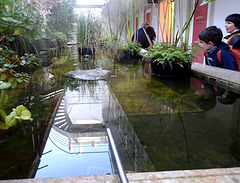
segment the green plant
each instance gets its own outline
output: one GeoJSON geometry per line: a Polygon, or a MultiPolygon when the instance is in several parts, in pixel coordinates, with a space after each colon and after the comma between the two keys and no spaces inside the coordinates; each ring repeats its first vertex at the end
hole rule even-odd
{"type": "Polygon", "coordinates": [[[58,41],[56,42],[59,42],[61,46],[65,47],[67,44],[67,39],[66,35],[62,32],[54,32],[52,36],[54,38],[58,41]]]}
{"type": "Polygon", "coordinates": [[[203,5],[207,4],[214,1],[216,0],[202,0],[204,1],[200,4],[203,5]]]}
{"type": "Polygon", "coordinates": [[[173,44],[163,43],[156,43],[153,48],[150,48],[149,51],[146,56],[153,59],[153,62],[158,62],[162,64],[167,63],[167,61],[170,65],[173,63],[175,63],[183,67],[183,63],[190,63],[192,58],[194,58],[197,56],[196,51],[199,47],[198,45],[189,46],[187,50],[187,51],[182,50],[181,46],[177,46],[173,44]]]}
{"type": "Polygon", "coordinates": [[[23,0],[10,1],[8,0],[4,0],[0,2],[0,46],[6,46],[17,51],[19,49],[24,50],[24,53],[29,52],[31,48],[34,44],[34,41],[41,39],[42,31],[43,26],[44,28],[43,18],[42,14],[30,4],[28,4],[23,0]]]}
{"type": "Polygon", "coordinates": [[[65,34],[68,40],[70,37],[71,33],[73,30],[73,23],[77,22],[76,21],[76,16],[74,12],[74,8],[73,7],[75,3],[75,0],[64,0],[60,2],[62,3],[54,3],[52,7],[47,15],[47,27],[46,31],[47,35],[52,35],[52,32],[61,32],[65,34]]]}
{"type": "Polygon", "coordinates": [[[130,41],[127,41],[127,43],[123,45],[123,49],[127,49],[131,50],[132,54],[137,53],[138,54],[140,52],[141,48],[141,44],[139,43],[134,42],[130,41]]]}
{"type": "Polygon", "coordinates": [[[10,127],[15,125],[17,122],[21,122],[25,120],[29,120],[32,121],[31,114],[29,110],[24,106],[23,105],[17,106],[18,107],[12,109],[12,111],[8,116],[6,113],[3,107],[6,103],[8,99],[8,96],[6,91],[4,90],[11,86],[11,84],[0,81],[0,88],[1,92],[0,99],[0,129],[2,129],[6,130],[10,127]]]}
{"type": "Polygon", "coordinates": [[[0,78],[0,92],[1,90],[0,99],[0,129],[5,129],[5,130],[12,126],[14,126],[17,122],[28,121],[28,120],[32,121],[31,114],[30,112],[25,106],[21,105],[17,106],[17,107],[12,109],[12,111],[8,116],[4,109],[4,105],[7,103],[8,99],[8,95],[6,89],[11,88],[9,87],[14,88],[20,83],[24,81],[28,81],[29,78],[28,73],[22,73],[15,71],[21,66],[27,67],[32,69],[39,65],[40,65],[39,60],[39,58],[32,54],[25,54],[24,56],[20,57],[14,51],[0,48],[0,69],[1,73],[0,78]]]}
{"type": "Polygon", "coordinates": [[[125,13],[126,20],[125,25],[127,29],[127,38],[130,39],[131,39],[133,33],[135,33],[138,29],[138,19],[140,16],[140,11],[142,7],[142,2],[138,0],[133,0],[128,3],[127,2],[127,7],[125,13]]]}
{"type": "Polygon", "coordinates": [[[183,8],[181,7],[185,7],[185,5],[183,1],[179,0],[172,1],[166,0],[164,0],[160,2],[160,10],[158,11],[162,12],[160,15],[159,22],[160,32],[161,42],[167,42],[170,44],[174,43],[173,44],[181,47],[183,51],[188,51],[189,45],[189,41],[191,25],[196,9],[199,5],[201,6],[216,0],[204,0],[200,5],[200,0],[190,0],[189,3],[187,11],[183,8]]]}
{"type": "Polygon", "coordinates": [[[111,39],[116,39],[120,41],[124,28],[127,22],[126,23],[126,18],[124,15],[127,5],[128,2],[124,1],[114,0],[108,2],[102,12],[102,16],[105,20],[106,21],[104,25],[106,26],[105,29],[107,33],[111,36],[111,39]]]}
{"type": "Polygon", "coordinates": [[[82,47],[91,46],[95,46],[100,40],[101,33],[102,29],[102,22],[100,19],[89,12],[88,12],[87,16],[83,13],[78,16],[77,23],[77,38],[78,42],[82,47]]]}
{"type": "Polygon", "coordinates": [[[38,60],[34,55],[30,55],[26,54],[26,55],[20,58],[13,51],[0,49],[0,57],[1,75],[0,88],[1,92],[0,99],[0,129],[5,129],[5,130],[14,125],[18,122],[22,122],[24,120],[28,120],[32,121],[31,115],[30,111],[24,106],[22,105],[15,107],[17,108],[12,109],[12,111],[8,116],[4,109],[4,105],[7,103],[8,97],[7,93],[5,90],[11,87],[14,88],[18,85],[17,84],[23,81],[28,77],[28,73],[18,73],[12,68],[20,66],[21,65],[31,68],[38,64],[36,60],[38,60]]]}
{"type": "Polygon", "coordinates": [[[32,54],[25,54],[24,56],[20,57],[15,52],[11,50],[5,49],[0,48],[0,69],[1,71],[0,80],[6,82],[6,83],[10,83],[12,88],[14,88],[18,85],[17,84],[22,82],[23,81],[27,81],[29,77],[28,73],[22,72],[21,73],[16,71],[18,67],[23,66],[23,67],[34,68],[40,65],[39,58],[32,54]]]}

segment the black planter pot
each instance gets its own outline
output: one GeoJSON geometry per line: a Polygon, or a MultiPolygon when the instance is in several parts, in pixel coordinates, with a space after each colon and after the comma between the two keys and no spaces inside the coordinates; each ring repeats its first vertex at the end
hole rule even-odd
{"type": "Polygon", "coordinates": [[[134,51],[133,53],[131,50],[127,49],[123,50],[121,51],[123,51],[123,55],[122,59],[127,59],[140,58],[140,57],[137,52],[134,51]]]}
{"type": "Polygon", "coordinates": [[[95,54],[95,48],[93,47],[79,47],[78,50],[79,54],[82,55],[91,55],[95,54]]]}
{"type": "Polygon", "coordinates": [[[166,62],[167,63],[162,64],[158,62],[155,62],[151,61],[151,74],[156,76],[159,77],[165,77],[169,78],[176,77],[183,77],[190,76],[191,67],[191,63],[183,63],[183,67],[180,66],[180,65],[173,62],[170,66],[170,64],[166,62]]]}

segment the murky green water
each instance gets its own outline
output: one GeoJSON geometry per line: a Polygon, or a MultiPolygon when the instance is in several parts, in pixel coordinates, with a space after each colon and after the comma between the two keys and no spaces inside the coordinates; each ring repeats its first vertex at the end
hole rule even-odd
{"type": "MultiPolygon", "coordinates": [[[[240,165],[240,148],[239,143],[240,141],[239,130],[240,114],[239,116],[240,99],[236,99],[232,104],[225,104],[215,96],[211,95],[207,98],[201,87],[202,82],[192,77],[181,79],[162,79],[150,77],[146,72],[149,69],[147,63],[144,69],[135,70],[130,67],[123,72],[119,72],[117,81],[113,81],[111,86],[120,103],[123,107],[138,137],[144,146],[147,153],[157,171],[175,170],[196,169],[235,167],[240,165]],[[200,94],[205,97],[199,97],[200,94]]],[[[126,66],[121,67],[126,68],[126,66]]]]}
{"type": "Polygon", "coordinates": [[[1,153],[0,179],[23,178],[28,177],[34,161],[42,149],[42,141],[52,113],[60,94],[56,95],[48,100],[45,100],[47,94],[60,89],[64,86],[73,91],[78,88],[79,82],[71,77],[65,76],[70,70],[79,69],[85,70],[98,68],[112,70],[107,80],[110,90],[114,93],[127,116],[137,135],[156,171],[213,168],[233,167],[240,166],[240,134],[239,127],[240,117],[239,113],[240,105],[240,99],[236,99],[232,104],[225,104],[216,97],[203,92],[201,86],[203,82],[193,77],[189,78],[162,79],[151,77],[149,64],[143,64],[141,60],[135,60],[132,63],[114,62],[100,55],[93,57],[78,57],[73,51],[72,54],[57,59],[55,63],[48,68],[44,68],[34,73],[32,81],[27,85],[22,85],[11,95],[9,108],[19,104],[23,104],[27,106],[33,114],[34,122],[15,127],[7,131],[0,131],[1,139],[0,143],[1,153]]]}

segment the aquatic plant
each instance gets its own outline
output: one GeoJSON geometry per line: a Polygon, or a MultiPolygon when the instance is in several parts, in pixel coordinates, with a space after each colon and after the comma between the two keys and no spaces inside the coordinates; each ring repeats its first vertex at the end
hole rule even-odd
{"type": "Polygon", "coordinates": [[[41,65],[39,59],[36,55],[32,54],[25,54],[24,56],[20,57],[17,55],[17,53],[11,50],[5,49],[0,48],[0,69],[1,71],[0,80],[6,82],[6,83],[10,83],[12,88],[14,88],[16,87],[18,83],[20,83],[29,79],[29,73],[23,72],[21,72],[21,69],[20,67],[24,67],[33,69],[34,68],[41,65]],[[17,70],[18,69],[20,70],[18,73],[17,70]]]}
{"type": "Polygon", "coordinates": [[[13,49],[18,52],[23,50],[24,53],[28,53],[34,46],[34,42],[41,39],[42,33],[42,29],[44,25],[43,21],[43,17],[41,13],[35,7],[23,0],[14,1],[2,0],[0,3],[0,18],[1,16],[0,25],[0,46],[3,46],[13,49]]]}
{"type": "Polygon", "coordinates": [[[4,129],[5,130],[14,125],[18,122],[22,122],[24,120],[28,120],[32,121],[31,114],[30,112],[26,107],[22,105],[18,106],[17,107],[12,109],[12,111],[8,116],[3,108],[6,103],[8,99],[8,96],[6,91],[4,90],[10,87],[11,85],[10,83],[6,83],[2,81],[0,81],[0,88],[1,92],[0,99],[0,129],[4,129]]]}
{"type": "Polygon", "coordinates": [[[14,88],[20,83],[24,81],[28,81],[29,77],[28,73],[21,72],[17,72],[17,68],[21,66],[33,69],[33,68],[40,65],[39,60],[39,58],[34,55],[30,54],[25,54],[24,56],[20,57],[13,51],[12,50],[4,49],[0,48],[0,68],[1,72],[0,79],[0,88],[1,92],[0,99],[0,129],[7,129],[12,126],[14,126],[17,122],[21,122],[24,120],[28,120],[32,121],[31,114],[30,112],[25,106],[21,105],[17,106],[17,107],[12,109],[12,111],[8,116],[4,109],[4,105],[7,103],[8,99],[8,95],[6,89],[11,88],[9,87],[14,88]]]}

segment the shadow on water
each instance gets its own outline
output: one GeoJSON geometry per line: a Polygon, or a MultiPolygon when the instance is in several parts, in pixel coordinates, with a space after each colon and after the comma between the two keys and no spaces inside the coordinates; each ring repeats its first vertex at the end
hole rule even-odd
{"type": "Polygon", "coordinates": [[[128,172],[160,171],[236,167],[240,166],[240,136],[239,130],[240,116],[239,112],[240,106],[240,100],[238,96],[230,92],[229,98],[222,98],[210,93],[203,87],[205,83],[191,76],[183,79],[177,78],[158,78],[151,76],[151,65],[140,60],[114,62],[101,55],[96,55],[92,57],[78,57],[76,50],[72,49],[71,53],[55,60],[53,65],[44,68],[35,72],[30,83],[19,86],[15,93],[11,94],[9,109],[21,103],[30,109],[34,119],[33,123],[21,124],[6,131],[1,131],[0,136],[1,158],[0,179],[26,178],[35,176],[42,177],[47,171],[48,177],[103,174],[114,173],[115,167],[109,147],[104,127],[108,127],[112,130],[124,168],[128,172]],[[111,70],[106,80],[92,81],[79,80],[69,76],[68,72],[74,70],[89,70],[92,69],[100,69],[111,70]],[[69,117],[68,122],[61,121],[53,122],[52,129],[49,123],[59,98],[64,91],[64,104],[60,105],[59,109],[64,106],[69,117]],[[73,170],[72,166],[76,167],[89,157],[104,165],[103,170],[89,161],[84,170],[77,169],[73,170]],[[98,125],[88,124],[81,124],[83,120],[89,120],[89,115],[93,122],[102,121],[98,125]],[[61,171],[56,174],[48,172],[55,171],[50,167],[58,167],[61,171]],[[61,156],[55,155],[55,150],[60,150],[61,156]],[[39,172],[33,172],[33,166],[39,168],[39,172]],[[46,135],[46,145],[42,143],[46,135]],[[64,157],[69,161],[63,163],[64,157]],[[53,163],[59,160],[59,164],[53,163]],[[63,171],[68,167],[69,171],[63,171]],[[106,160],[104,164],[101,160],[106,160]],[[98,154],[103,156],[94,156],[98,154]]]}

